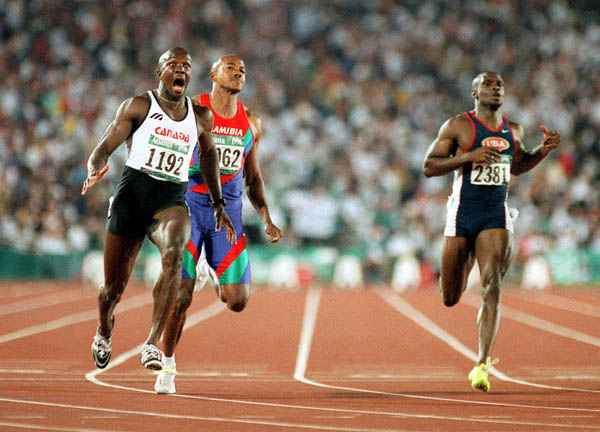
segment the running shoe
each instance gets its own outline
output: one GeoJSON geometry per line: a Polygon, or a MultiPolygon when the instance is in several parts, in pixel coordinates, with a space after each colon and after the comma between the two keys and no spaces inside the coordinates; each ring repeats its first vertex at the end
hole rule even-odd
{"type": "Polygon", "coordinates": [[[175,365],[171,368],[166,368],[161,370],[158,374],[155,384],[154,388],[157,394],[173,394],[176,392],[175,385],[175,375],[177,374],[175,365]]]}
{"type": "Polygon", "coordinates": [[[98,327],[91,346],[92,353],[95,365],[101,369],[105,368],[108,364],[110,360],[112,353],[111,341],[112,335],[112,329],[114,326],[114,315],[111,318],[111,334],[106,337],[101,335],[99,331],[99,325],[98,327]]]}
{"type": "Polygon", "coordinates": [[[144,344],[142,348],[141,357],[141,364],[148,369],[160,371],[163,367],[161,359],[161,352],[155,345],[151,344],[144,344]]]}
{"type": "Polygon", "coordinates": [[[488,378],[490,366],[497,363],[499,359],[496,359],[491,363],[489,356],[486,362],[474,367],[469,374],[468,377],[471,383],[471,385],[474,389],[478,389],[487,392],[490,390],[490,383],[488,378]]]}

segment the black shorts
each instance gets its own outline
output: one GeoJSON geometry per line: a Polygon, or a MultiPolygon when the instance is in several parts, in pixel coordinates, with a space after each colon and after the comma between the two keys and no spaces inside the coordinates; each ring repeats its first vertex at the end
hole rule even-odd
{"type": "Polygon", "coordinates": [[[484,200],[456,200],[451,196],[448,201],[447,210],[447,217],[444,235],[451,237],[457,237],[476,238],[481,231],[499,228],[506,229],[513,233],[513,217],[509,208],[505,201],[495,202],[488,202],[484,200]]]}
{"type": "Polygon", "coordinates": [[[155,179],[135,169],[126,166],[109,205],[108,216],[106,227],[109,232],[115,235],[127,237],[134,237],[147,234],[148,229],[152,223],[155,215],[165,209],[179,205],[188,208],[185,199],[185,192],[187,188],[187,183],[177,183],[155,179]]]}

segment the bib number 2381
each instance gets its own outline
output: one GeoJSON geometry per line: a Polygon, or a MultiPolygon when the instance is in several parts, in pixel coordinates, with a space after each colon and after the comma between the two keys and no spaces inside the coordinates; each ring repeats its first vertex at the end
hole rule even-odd
{"type": "Polygon", "coordinates": [[[480,164],[473,164],[471,172],[470,182],[474,185],[479,185],[500,186],[508,184],[510,180],[510,162],[505,162],[501,162],[488,165],[480,164]]]}

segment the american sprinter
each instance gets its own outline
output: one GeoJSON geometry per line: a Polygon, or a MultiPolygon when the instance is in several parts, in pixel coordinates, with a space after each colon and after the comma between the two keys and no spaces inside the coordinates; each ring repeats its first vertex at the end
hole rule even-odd
{"type": "Polygon", "coordinates": [[[482,304],[478,314],[478,331],[479,351],[477,363],[468,376],[472,387],[487,392],[490,388],[488,376],[490,364],[490,355],[498,330],[501,306],[501,284],[513,258],[513,218],[507,204],[508,188],[511,175],[518,175],[532,169],[554,149],[560,145],[560,134],[556,131],[549,131],[542,125],[543,136],[541,145],[533,151],[527,151],[524,146],[524,131],[522,126],[503,117],[501,109],[505,91],[503,79],[497,72],[483,72],[473,79],[471,92],[475,106],[472,111],[463,113],[447,120],[441,127],[425,158],[423,170],[426,177],[439,176],[454,171],[453,189],[447,205],[447,216],[441,266],[440,289],[444,304],[449,307],[457,304],[466,288],[467,279],[476,259],[480,270],[482,289],[482,304]]]}

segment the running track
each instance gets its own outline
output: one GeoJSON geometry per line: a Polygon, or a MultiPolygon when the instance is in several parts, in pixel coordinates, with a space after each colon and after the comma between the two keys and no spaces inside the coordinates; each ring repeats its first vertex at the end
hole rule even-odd
{"type": "Polygon", "coordinates": [[[476,348],[476,317],[479,294],[468,292],[460,304],[450,309],[444,308],[435,289],[399,294],[387,290],[337,291],[330,288],[272,292],[263,287],[253,291],[248,308],[239,314],[225,310],[209,286],[196,294],[177,355],[177,396],[156,395],[153,391],[154,375],[139,365],[140,345],[148,333],[151,305],[151,291],[140,285],[130,285],[116,311],[112,361],[103,372],[94,368],[89,346],[97,323],[95,290],[76,284],[39,283],[0,283],[0,430],[89,431],[157,430],[168,431],[600,431],[600,290],[561,290],[539,293],[504,290],[503,315],[494,353],[501,360],[495,367],[490,394],[472,390],[465,376],[474,364],[476,348]]]}

